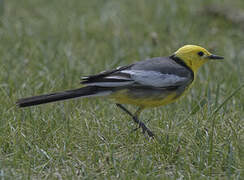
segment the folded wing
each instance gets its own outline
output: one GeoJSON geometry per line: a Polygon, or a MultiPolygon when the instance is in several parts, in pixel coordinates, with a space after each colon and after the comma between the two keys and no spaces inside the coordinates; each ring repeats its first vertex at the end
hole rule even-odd
{"type": "Polygon", "coordinates": [[[135,82],[133,83],[139,84],[143,86],[150,86],[158,88],[162,88],[179,86],[187,82],[189,78],[185,77],[181,77],[177,75],[173,74],[166,74],[159,72],[155,71],[137,70],[125,70],[121,72],[131,75],[130,76],[130,78],[135,82]]]}
{"type": "Polygon", "coordinates": [[[182,76],[176,73],[171,74],[158,71],[157,68],[155,71],[151,69],[149,70],[139,70],[131,68],[134,65],[128,66],[120,67],[114,70],[110,71],[106,71],[96,75],[81,78],[84,80],[80,83],[90,86],[111,87],[111,88],[116,87],[141,86],[146,87],[144,86],[159,88],[175,87],[180,86],[186,84],[188,80],[189,82],[189,77],[187,76],[182,76]]]}

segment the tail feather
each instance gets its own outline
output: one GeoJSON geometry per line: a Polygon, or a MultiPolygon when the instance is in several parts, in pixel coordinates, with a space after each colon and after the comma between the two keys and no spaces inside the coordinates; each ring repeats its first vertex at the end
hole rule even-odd
{"type": "Polygon", "coordinates": [[[49,94],[46,94],[38,96],[29,97],[20,99],[17,101],[17,105],[20,107],[25,107],[48,103],[58,101],[74,98],[80,97],[93,96],[99,96],[106,95],[110,94],[111,91],[105,88],[98,87],[94,86],[88,86],[82,88],[71,90],[60,92],[53,93],[49,94]]]}

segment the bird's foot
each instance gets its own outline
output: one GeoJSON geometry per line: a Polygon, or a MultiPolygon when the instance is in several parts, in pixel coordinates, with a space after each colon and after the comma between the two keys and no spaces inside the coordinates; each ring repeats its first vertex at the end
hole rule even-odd
{"type": "Polygon", "coordinates": [[[140,127],[142,130],[143,134],[147,133],[150,138],[154,138],[154,135],[151,130],[148,129],[145,124],[138,119],[138,116],[142,110],[142,108],[139,108],[137,112],[134,114],[136,115],[134,115],[122,105],[120,104],[116,104],[117,106],[132,117],[135,123],[136,123],[140,126],[138,128],[134,129],[134,131],[138,130],[140,127]]]}
{"type": "Polygon", "coordinates": [[[150,138],[154,138],[154,133],[148,128],[146,126],[143,122],[139,121],[136,117],[133,117],[134,121],[140,126],[136,128],[135,127],[134,131],[138,130],[140,127],[142,129],[142,133],[144,134],[147,133],[150,138]]]}

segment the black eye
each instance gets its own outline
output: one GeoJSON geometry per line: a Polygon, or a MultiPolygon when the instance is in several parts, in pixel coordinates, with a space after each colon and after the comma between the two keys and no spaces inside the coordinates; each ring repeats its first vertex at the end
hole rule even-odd
{"type": "Polygon", "coordinates": [[[203,56],[205,54],[201,51],[199,52],[198,53],[199,56],[203,56]]]}

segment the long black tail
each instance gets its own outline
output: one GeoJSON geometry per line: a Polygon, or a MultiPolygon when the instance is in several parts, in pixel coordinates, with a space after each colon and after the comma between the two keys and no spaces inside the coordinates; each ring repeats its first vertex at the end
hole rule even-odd
{"type": "Polygon", "coordinates": [[[41,104],[47,103],[64,100],[74,98],[88,96],[98,96],[107,95],[112,91],[110,91],[107,89],[102,87],[92,86],[86,86],[88,87],[78,88],[80,89],[69,90],[61,92],[52,93],[50,94],[46,94],[38,96],[29,97],[20,99],[17,101],[17,105],[20,107],[24,107],[33,106],[41,104]]]}

